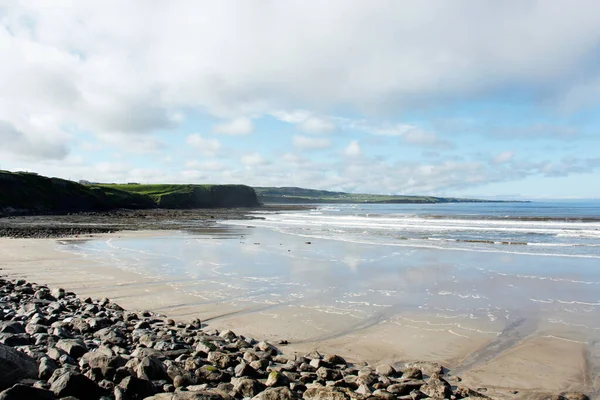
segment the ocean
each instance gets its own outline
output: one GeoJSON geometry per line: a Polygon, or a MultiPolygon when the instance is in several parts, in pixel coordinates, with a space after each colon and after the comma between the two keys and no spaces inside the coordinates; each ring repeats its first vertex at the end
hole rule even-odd
{"type": "MultiPolygon", "coordinates": [[[[521,328],[523,334],[536,333],[569,341],[591,343],[598,339],[600,331],[600,201],[572,201],[571,202],[317,205],[312,210],[254,213],[263,219],[239,221],[222,221],[215,228],[200,232],[164,233],[153,237],[133,238],[129,237],[64,243],[63,250],[141,274],[195,296],[198,305],[225,304],[244,312],[250,309],[268,310],[274,314],[291,307],[350,319],[354,330],[386,323],[422,330],[433,330],[465,337],[475,334],[498,336],[510,329],[521,328]]],[[[338,331],[322,322],[315,332],[315,340],[342,334],[346,326],[338,331]]]]}

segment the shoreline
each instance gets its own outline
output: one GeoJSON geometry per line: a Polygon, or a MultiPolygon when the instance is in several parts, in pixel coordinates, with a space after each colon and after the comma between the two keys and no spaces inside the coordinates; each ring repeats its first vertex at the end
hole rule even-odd
{"type": "MultiPolygon", "coordinates": [[[[493,341],[455,336],[453,342],[434,332],[425,339],[415,335],[415,330],[410,325],[401,327],[388,323],[376,323],[371,326],[360,327],[344,335],[336,335],[316,341],[301,340],[302,323],[302,312],[314,319],[339,319],[340,327],[347,323],[347,319],[332,315],[318,315],[313,311],[289,307],[276,318],[270,317],[268,308],[262,311],[250,308],[242,311],[229,308],[226,304],[214,305],[198,305],[198,298],[178,291],[177,286],[154,282],[138,274],[88,260],[57,250],[56,239],[0,239],[0,275],[21,276],[31,281],[38,280],[53,287],[59,286],[75,291],[82,296],[108,297],[129,309],[152,309],[180,321],[188,319],[194,315],[202,315],[211,328],[226,329],[275,342],[290,339],[290,344],[280,348],[286,354],[307,353],[315,349],[326,351],[334,350],[356,362],[389,362],[406,357],[406,353],[388,352],[397,346],[396,340],[406,341],[416,355],[410,360],[443,361],[444,365],[458,364],[474,354],[484,351],[493,341]],[[288,316],[283,318],[287,325],[282,327],[282,315],[287,312],[288,316]]],[[[465,382],[472,387],[484,386],[491,390],[497,398],[515,398],[510,389],[517,388],[523,398],[535,398],[535,392],[541,388],[547,388],[557,392],[561,384],[566,389],[566,381],[572,389],[582,389],[575,384],[579,378],[564,373],[574,368],[573,364],[566,363],[561,353],[583,352],[582,345],[545,337],[524,337],[516,350],[512,348],[500,357],[499,365],[483,364],[469,370],[459,370],[465,382]],[[541,360],[546,348],[552,348],[558,352],[544,359],[544,363],[552,364],[559,360],[564,364],[562,369],[546,370],[541,375],[536,373],[534,384],[526,385],[530,378],[515,379],[513,368],[522,373],[532,367],[530,360],[541,360]],[[503,368],[508,375],[499,374],[503,368]],[[517,367],[524,362],[525,367],[517,367]]],[[[71,238],[64,241],[104,239],[114,237],[151,237],[173,235],[172,231],[130,231],[99,235],[88,238],[71,238]]]]}

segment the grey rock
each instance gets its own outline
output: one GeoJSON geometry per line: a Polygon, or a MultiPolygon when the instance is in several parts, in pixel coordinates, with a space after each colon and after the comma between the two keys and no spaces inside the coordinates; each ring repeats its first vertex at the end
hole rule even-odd
{"type": "Polygon", "coordinates": [[[36,379],[38,374],[38,367],[36,361],[30,357],[22,353],[17,351],[10,347],[0,343],[0,390],[6,389],[24,379],[36,379]]]}
{"type": "Polygon", "coordinates": [[[426,395],[430,397],[443,399],[450,396],[452,393],[450,384],[439,376],[438,374],[433,374],[427,381],[424,385],[420,387],[420,391],[426,395]]]}
{"type": "Polygon", "coordinates": [[[82,399],[96,399],[100,397],[101,393],[100,389],[97,384],[82,374],[71,371],[66,371],[52,382],[50,390],[51,389],[57,397],[73,396],[82,399]]]}
{"type": "Polygon", "coordinates": [[[139,379],[154,380],[161,380],[163,379],[170,380],[165,367],[163,363],[157,358],[153,357],[144,357],[140,362],[136,370],[136,373],[139,379]]]}
{"type": "Polygon", "coordinates": [[[0,393],[0,400],[54,400],[54,395],[51,391],[30,386],[21,384],[17,384],[6,390],[0,393]]]}
{"type": "Polygon", "coordinates": [[[0,333],[7,333],[14,334],[25,333],[25,331],[24,327],[20,322],[14,321],[4,321],[0,322],[0,333]]]}
{"type": "Polygon", "coordinates": [[[60,339],[56,344],[57,348],[64,351],[65,353],[74,358],[77,359],[84,355],[88,350],[84,343],[79,339],[60,339]]]}
{"type": "Polygon", "coordinates": [[[272,387],[266,389],[251,399],[254,400],[290,400],[298,398],[289,388],[285,387],[272,387]]]}
{"type": "Polygon", "coordinates": [[[303,399],[308,400],[346,400],[350,397],[343,391],[339,389],[330,387],[311,387],[306,390],[303,395],[303,399]]]}
{"type": "Polygon", "coordinates": [[[208,355],[208,361],[220,368],[227,368],[231,363],[231,358],[226,354],[222,352],[214,351],[215,352],[210,352],[208,355]]]}
{"type": "Polygon", "coordinates": [[[237,380],[234,384],[232,391],[235,397],[254,397],[265,389],[265,385],[253,379],[247,378],[243,378],[237,380]]]}
{"type": "Polygon", "coordinates": [[[155,394],[156,390],[154,386],[150,381],[137,378],[133,376],[128,376],[121,380],[117,387],[122,390],[123,394],[130,398],[137,399],[144,399],[155,394]]]}

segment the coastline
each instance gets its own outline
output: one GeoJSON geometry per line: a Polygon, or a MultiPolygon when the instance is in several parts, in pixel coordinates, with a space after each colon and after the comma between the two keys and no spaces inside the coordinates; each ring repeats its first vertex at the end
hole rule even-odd
{"type": "MultiPolygon", "coordinates": [[[[432,328],[432,321],[408,317],[395,323],[376,321],[358,326],[349,317],[289,306],[278,309],[278,314],[270,313],[269,307],[251,307],[240,309],[225,303],[204,302],[197,297],[178,290],[176,284],[168,285],[148,277],[75,254],[59,250],[58,240],[52,239],[0,239],[0,274],[13,278],[21,278],[73,291],[83,297],[101,298],[106,297],[127,309],[153,310],[179,321],[185,321],[198,317],[212,329],[230,329],[237,333],[274,342],[286,340],[291,344],[279,347],[286,355],[305,354],[313,350],[341,354],[351,362],[374,364],[400,361],[425,361],[440,362],[459,374],[467,386],[475,388],[484,387],[488,389],[487,395],[496,398],[537,398],[540,391],[589,390],[594,383],[589,380],[592,375],[587,360],[585,344],[560,339],[549,332],[545,335],[534,335],[530,333],[508,332],[499,338],[484,334],[467,336],[432,328]],[[335,334],[328,334],[327,327],[336,326],[335,334]],[[315,334],[320,328],[324,332],[315,339],[315,334]],[[313,321],[313,325],[306,325],[307,320],[313,321]]],[[[130,231],[65,239],[59,241],[94,240],[123,237],[139,238],[173,235],[171,231],[130,231]]]]}

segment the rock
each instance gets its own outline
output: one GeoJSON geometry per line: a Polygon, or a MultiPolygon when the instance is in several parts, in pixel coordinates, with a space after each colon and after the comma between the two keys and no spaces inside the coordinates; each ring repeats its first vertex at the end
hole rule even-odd
{"type": "Polygon", "coordinates": [[[226,340],[231,341],[235,340],[237,337],[234,332],[233,332],[230,330],[223,330],[218,336],[226,340]]]}
{"type": "Polygon", "coordinates": [[[254,400],[291,400],[297,398],[295,394],[287,387],[271,387],[266,389],[251,399],[254,400]]]}
{"type": "Polygon", "coordinates": [[[118,384],[118,388],[121,389],[124,394],[130,398],[135,399],[144,399],[155,394],[156,392],[154,385],[150,381],[137,378],[133,376],[127,376],[118,384]]]}
{"type": "Polygon", "coordinates": [[[396,373],[395,369],[390,365],[386,364],[382,364],[384,365],[378,365],[376,368],[376,373],[381,376],[394,376],[396,373]]]}
{"type": "Polygon", "coordinates": [[[243,378],[237,380],[234,384],[232,392],[237,397],[254,397],[265,389],[265,385],[253,379],[247,378],[243,378]]]}
{"type": "Polygon", "coordinates": [[[391,385],[386,388],[387,391],[393,394],[401,396],[410,394],[414,390],[419,390],[424,383],[423,381],[413,380],[391,385]]]}
{"type": "Polygon", "coordinates": [[[220,368],[227,368],[231,363],[231,358],[226,354],[222,352],[217,351],[213,351],[209,353],[207,358],[209,362],[220,368]]]}
{"type": "MultiPolygon", "coordinates": [[[[439,363],[422,361],[412,362],[405,364],[405,368],[415,368],[421,370],[423,374],[430,376],[436,374],[443,374],[444,369],[439,363]]],[[[422,379],[421,377],[416,379],[422,379]]]]}
{"type": "Polygon", "coordinates": [[[21,323],[14,321],[3,321],[5,322],[0,322],[0,333],[8,333],[13,334],[26,333],[25,329],[21,323]]]}
{"type": "MultiPolygon", "coordinates": [[[[464,387],[458,387],[455,394],[460,398],[479,399],[489,399],[491,398],[487,396],[474,390],[464,387]]],[[[571,399],[574,400],[587,400],[585,399],[571,399]]]]}
{"type": "Polygon", "coordinates": [[[345,360],[345,359],[338,355],[332,354],[328,354],[323,357],[323,361],[329,364],[334,365],[345,365],[347,364],[345,360]]]}
{"type": "Polygon", "coordinates": [[[75,359],[77,359],[84,355],[88,350],[84,343],[79,339],[61,339],[56,343],[56,347],[75,359]]]}
{"type": "Polygon", "coordinates": [[[0,400],[54,400],[54,395],[52,391],[21,384],[17,384],[6,390],[0,393],[0,400]]]}
{"type": "Polygon", "coordinates": [[[266,386],[271,387],[281,386],[285,386],[289,384],[289,379],[284,375],[277,371],[273,371],[269,373],[266,383],[266,386]]]}
{"type": "Polygon", "coordinates": [[[439,376],[439,374],[433,374],[427,381],[424,385],[420,387],[420,391],[426,395],[430,397],[437,398],[446,398],[452,394],[450,384],[439,376]]]}
{"type": "Polygon", "coordinates": [[[3,344],[0,344],[0,390],[6,389],[24,379],[36,379],[38,375],[38,365],[34,359],[3,344]]]}
{"type": "Polygon", "coordinates": [[[244,362],[242,362],[235,367],[234,372],[234,373],[236,377],[254,377],[257,375],[257,371],[244,362]]]}
{"type": "Polygon", "coordinates": [[[104,328],[97,331],[93,334],[94,337],[100,340],[105,344],[105,343],[121,346],[126,345],[127,342],[124,335],[120,330],[110,327],[104,328]]]}
{"type": "Polygon", "coordinates": [[[395,400],[396,398],[396,396],[386,391],[380,389],[376,389],[372,394],[374,396],[380,399],[389,400],[395,400]]]}
{"type": "Polygon", "coordinates": [[[346,400],[350,398],[342,391],[336,388],[328,387],[311,387],[306,390],[303,395],[303,399],[308,400],[346,400]]]}
{"type": "Polygon", "coordinates": [[[31,344],[31,336],[27,333],[12,334],[10,333],[0,333],[0,343],[11,347],[22,346],[26,346],[31,344]]]}
{"type": "Polygon", "coordinates": [[[163,363],[157,358],[153,357],[144,357],[140,362],[136,370],[137,377],[141,379],[152,380],[170,380],[165,367],[163,363]]]}
{"type": "Polygon", "coordinates": [[[323,367],[320,367],[316,372],[317,376],[326,381],[333,380],[338,380],[342,378],[342,375],[340,371],[336,369],[332,369],[323,367]]]}
{"type": "Polygon", "coordinates": [[[560,396],[561,399],[568,400],[590,400],[590,398],[586,395],[582,393],[578,392],[570,392],[566,393],[562,393],[560,396]]]}
{"type": "Polygon", "coordinates": [[[409,367],[402,371],[402,378],[405,379],[423,379],[422,371],[420,369],[413,367],[409,367]]]}
{"type": "Polygon", "coordinates": [[[192,392],[180,391],[182,392],[166,393],[157,394],[153,396],[145,398],[145,400],[224,400],[223,396],[217,393],[209,391],[196,391],[192,392]]]}
{"type": "Polygon", "coordinates": [[[223,382],[228,380],[229,376],[219,369],[211,365],[204,365],[196,371],[196,375],[203,378],[205,380],[211,382],[223,382]]]}
{"type": "Polygon", "coordinates": [[[48,357],[42,357],[40,361],[38,369],[38,377],[45,380],[49,379],[58,367],[56,361],[48,357]]]}
{"type": "Polygon", "coordinates": [[[82,399],[96,399],[100,397],[101,391],[97,384],[82,374],[72,371],[66,371],[56,378],[52,383],[50,388],[57,397],[73,396],[82,399]]]}

